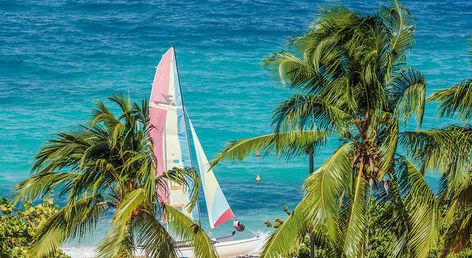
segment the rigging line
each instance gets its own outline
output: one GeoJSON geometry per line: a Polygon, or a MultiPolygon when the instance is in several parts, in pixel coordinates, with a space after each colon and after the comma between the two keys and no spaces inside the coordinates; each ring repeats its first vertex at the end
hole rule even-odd
{"type": "Polygon", "coordinates": [[[258,236],[258,234],[247,226],[246,225],[246,229],[247,229],[252,233],[257,236],[258,236]]]}

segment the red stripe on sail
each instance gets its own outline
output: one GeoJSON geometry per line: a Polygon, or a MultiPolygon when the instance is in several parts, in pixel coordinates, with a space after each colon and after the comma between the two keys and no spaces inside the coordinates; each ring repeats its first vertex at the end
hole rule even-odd
{"type": "Polygon", "coordinates": [[[217,227],[227,221],[235,217],[231,209],[228,209],[217,219],[214,225],[214,227],[217,227]]]}

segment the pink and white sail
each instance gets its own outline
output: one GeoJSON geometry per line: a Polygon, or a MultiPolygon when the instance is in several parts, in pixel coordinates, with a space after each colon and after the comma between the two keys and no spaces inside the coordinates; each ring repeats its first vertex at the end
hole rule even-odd
{"type": "MultiPolygon", "coordinates": [[[[176,167],[178,168],[191,167],[191,162],[189,144],[185,121],[185,117],[182,102],[182,97],[175,55],[174,48],[170,48],[162,57],[155,74],[149,105],[150,122],[151,126],[150,131],[150,136],[152,140],[154,153],[157,163],[157,168],[156,175],[161,175],[166,171],[176,167]]],[[[159,196],[163,201],[184,212],[191,218],[192,214],[188,213],[185,208],[189,201],[189,196],[188,189],[184,189],[181,185],[169,181],[167,186],[158,189],[159,196]]]]}
{"type": "MultiPolygon", "coordinates": [[[[186,114],[183,104],[174,49],[170,48],[163,56],[157,68],[154,80],[149,104],[150,122],[151,126],[150,131],[150,135],[152,140],[154,153],[157,163],[157,168],[156,175],[161,175],[166,171],[175,167],[179,168],[190,167],[192,166],[186,122],[186,114]]],[[[199,167],[201,181],[205,196],[210,224],[211,228],[216,227],[229,220],[235,217],[212,171],[208,170],[209,163],[190,120],[188,120],[192,132],[192,136],[199,167]]],[[[188,213],[185,208],[189,202],[189,195],[188,190],[177,184],[169,181],[167,186],[158,189],[160,199],[174,207],[178,208],[188,216],[193,218],[196,212],[188,213]]]]}

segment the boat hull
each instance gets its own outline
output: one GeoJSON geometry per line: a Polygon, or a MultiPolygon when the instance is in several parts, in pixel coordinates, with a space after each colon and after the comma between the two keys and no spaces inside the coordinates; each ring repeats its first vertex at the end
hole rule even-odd
{"type": "MultiPolygon", "coordinates": [[[[219,257],[235,257],[243,255],[251,254],[259,250],[256,250],[259,246],[261,239],[258,235],[257,237],[247,239],[237,240],[230,241],[218,242],[214,244],[216,250],[219,257]]],[[[195,257],[193,251],[193,247],[184,247],[179,249],[180,258],[181,257],[191,258],[195,257]]]]}

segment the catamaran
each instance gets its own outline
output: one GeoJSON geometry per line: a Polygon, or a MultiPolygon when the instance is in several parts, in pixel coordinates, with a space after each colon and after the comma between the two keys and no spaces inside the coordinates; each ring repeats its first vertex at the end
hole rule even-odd
{"type": "MultiPolygon", "coordinates": [[[[192,167],[192,157],[190,149],[190,138],[188,132],[188,126],[191,132],[197,160],[199,172],[208,213],[209,224],[212,229],[221,225],[226,222],[235,218],[234,214],[227,201],[212,170],[193,126],[186,111],[182,95],[175,50],[172,46],[162,57],[158,65],[152,87],[149,105],[149,110],[151,127],[150,134],[153,144],[153,149],[157,164],[156,175],[161,175],[166,171],[175,167],[179,168],[192,167]]],[[[212,239],[216,250],[220,257],[231,257],[249,254],[257,249],[262,239],[257,235],[248,239],[234,240],[234,231],[231,236],[212,239]]],[[[158,192],[159,196],[164,202],[181,211],[189,217],[195,220],[200,220],[200,213],[198,207],[191,211],[185,209],[190,200],[188,189],[174,182],[169,181],[166,188],[159,187],[158,192]]],[[[179,250],[181,257],[193,257],[193,246],[180,246],[179,250]]],[[[243,231],[245,227],[236,220],[232,223],[237,231],[243,231]]]]}

